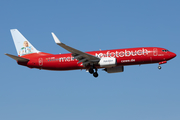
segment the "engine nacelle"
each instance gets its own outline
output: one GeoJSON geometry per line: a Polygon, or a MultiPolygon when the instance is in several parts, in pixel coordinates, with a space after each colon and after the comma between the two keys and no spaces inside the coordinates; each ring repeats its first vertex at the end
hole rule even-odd
{"type": "Polygon", "coordinates": [[[103,57],[105,58],[101,58],[99,62],[100,67],[112,67],[116,66],[117,62],[116,63],[116,58],[110,57],[112,58],[108,57],[103,57]]]}
{"type": "Polygon", "coordinates": [[[108,73],[112,73],[123,72],[124,70],[124,66],[115,66],[117,67],[107,68],[103,69],[108,73]]]}

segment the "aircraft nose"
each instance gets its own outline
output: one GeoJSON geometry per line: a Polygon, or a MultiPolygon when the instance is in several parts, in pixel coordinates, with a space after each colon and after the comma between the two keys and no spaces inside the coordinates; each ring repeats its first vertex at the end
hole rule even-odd
{"type": "Polygon", "coordinates": [[[172,58],[176,57],[176,54],[172,52],[171,51],[171,56],[172,58]]]}

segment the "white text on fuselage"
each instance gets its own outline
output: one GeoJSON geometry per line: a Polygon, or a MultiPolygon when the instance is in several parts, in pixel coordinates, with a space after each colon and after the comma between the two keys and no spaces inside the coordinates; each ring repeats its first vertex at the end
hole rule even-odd
{"type": "MultiPolygon", "coordinates": [[[[117,57],[115,58],[122,57],[126,57],[135,56],[148,55],[148,50],[143,48],[142,49],[136,50],[128,50],[116,51],[114,52],[108,51],[105,53],[95,53],[95,56],[100,58],[105,57],[117,57]]],[[[56,61],[58,60],[60,62],[67,62],[74,61],[78,61],[76,58],[75,60],[73,56],[70,57],[63,57],[57,58],[53,57],[49,58],[48,62],[49,61],[56,61]]],[[[136,60],[133,59],[128,61],[129,62],[131,61],[132,62],[136,60]]],[[[126,61],[120,61],[123,62],[128,62],[126,61]]]]}
{"type": "Polygon", "coordinates": [[[105,57],[117,57],[115,58],[122,57],[126,56],[124,57],[135,56],[148,55],[148,50],[143,48],[142,49],[136,50],[127,50],[112,52],[108,51],[105,53],[97,53],[94,55],[100,58],[105,57]]]}

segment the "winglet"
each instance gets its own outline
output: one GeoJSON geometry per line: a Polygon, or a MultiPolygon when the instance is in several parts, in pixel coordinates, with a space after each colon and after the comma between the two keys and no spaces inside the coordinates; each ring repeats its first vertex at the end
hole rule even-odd
{"type": "Polygon", "coordinates": [[[51,33],[53,37],[56,44],[61,43],[60,41],[54,33],[53,32],[51,33]]]}

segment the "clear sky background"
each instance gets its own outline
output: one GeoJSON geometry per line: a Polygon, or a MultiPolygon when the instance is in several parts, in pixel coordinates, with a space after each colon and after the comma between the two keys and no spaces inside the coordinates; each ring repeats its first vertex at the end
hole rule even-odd
{"type": "Polygon", "coordinates": [[[180,120],[180,63],[180,0],[88,0],[38,0],[0,0],[0,7],[0,77],[0,120],[171,120],[180,120]],[[15,47],[10,33],[10,29],[17,29],[39,50],[45,52],[57,54],[69,52],[55,44],[50,32],[53,32],[57,35],[60,40],[66,44],[82,51],[91,51],[99,50],[127,48],[134,47],[162,47],[176,53],[177,57],[162,65],[162,69],[158,70],[158,64],[126,66],[124,73],[119,73],[109,74],[99,69],[99,77],[95,78],[84,70],[66,71],[49,71],[33,69],[17,65],[16,61],[4,55],[6,53],[17,55],[15,47]]]}

